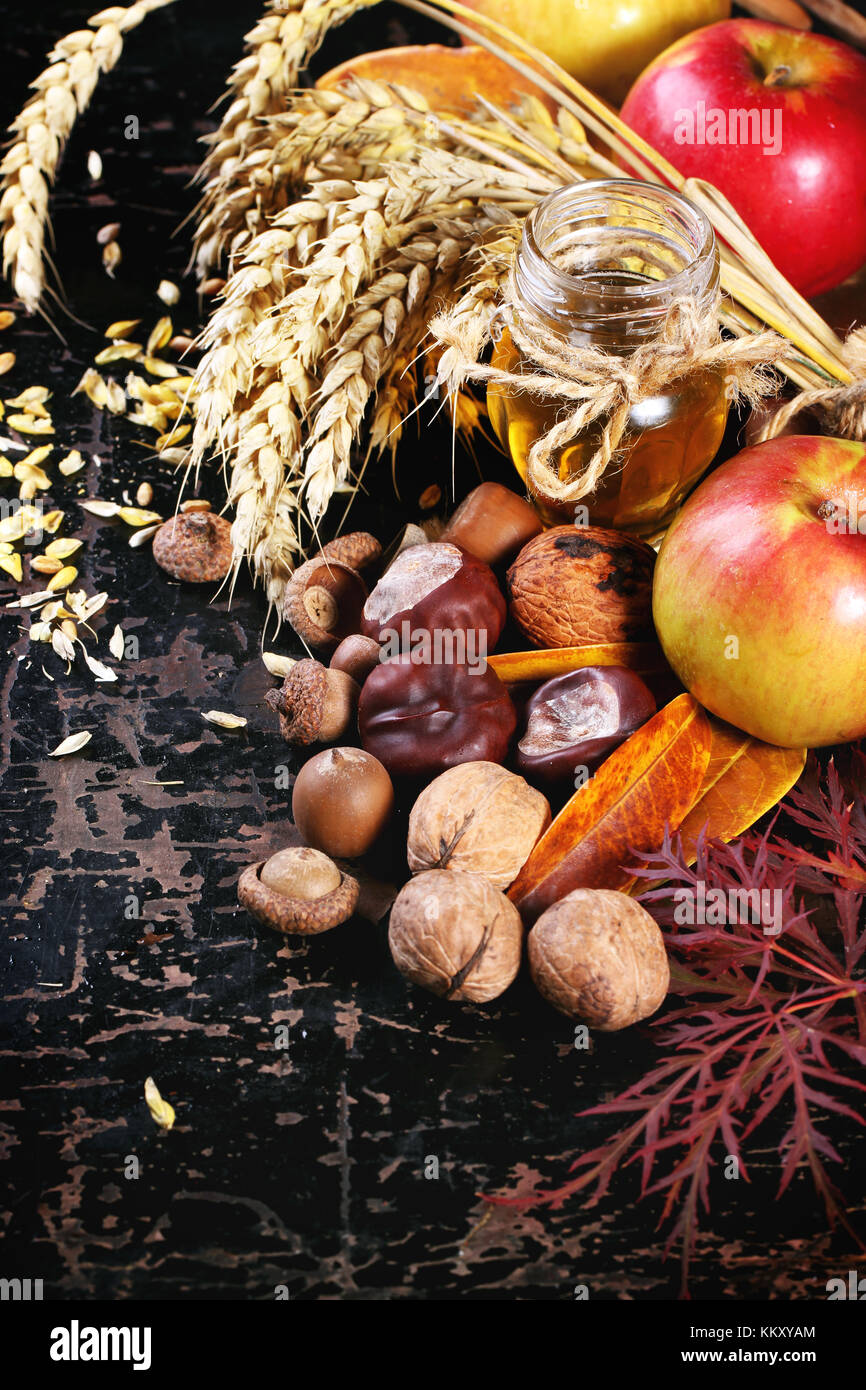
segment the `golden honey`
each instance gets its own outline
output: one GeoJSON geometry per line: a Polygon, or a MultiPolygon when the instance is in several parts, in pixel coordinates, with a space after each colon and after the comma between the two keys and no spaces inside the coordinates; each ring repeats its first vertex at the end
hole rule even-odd
{"type": "MultiPolygon", "coordinates": [[[[656,334],[675,299],[688,295],[713,313],[718,286],[718,256],[711,227],[696,207],[674,192],[628,181],[595,181],[556,193],[539,205],[527,220],[516,267],[517,314],[523,300],[538,321],[565,342],[595,346],[617,355],[627,354],[656,334]],[[627,259],[620,265],[610,253],[609,229],[626,228],[627,259]],[[593,263],[594,237],[600,253],[593,263]]],[[[672,382],[666,391],[635,403],[616,453],[594,492],[574,501],[558,502],[535,483],[529,493],[542,519],[550,525],[580,520],[650,538],[660,533],[713,460],[723,438],[728,408],[724,377],[719,370],[701,370],[672,382]]],[[[526,483],[528,455],[535,441],[549,430],[563,410],[563,405],[493,382],[489,383],[487,399],[491,425],[526,483]]],[[[601,416],[561,449],[555,461],[558,482],[571,483],[578,479],[600,444],[605,421],[601,416]]],[[[539,368],[527,365],[506,328],[494,348],[491,364],[514,374],[539,368]]]]}

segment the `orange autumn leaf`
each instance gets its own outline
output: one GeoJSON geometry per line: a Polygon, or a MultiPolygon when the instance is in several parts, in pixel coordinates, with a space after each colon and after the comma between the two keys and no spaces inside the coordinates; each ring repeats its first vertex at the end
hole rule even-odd
{"type": "Polygon", "coordinates": [[[764,743],[717,719],[711,718],[712,741],[708,766],[695,804],[682,822],[680,829],[686,863],[694,863],[696,839],[706,826],[706,837],[728,841],[745,831],[788,792],[800,776],[807,756],[807,749],[786,749],[764,743]]]}
{"type": "Polygon", "coordinates": [[[599,645],[532,650],[498,654],[488,657],[488,664],[505,685],[533,681],[542,681],[586,667],[605,666],[623,666],[642,674],[654,674],[667,669],[661,650],[655,643],[612,643],[599,645]]]}
{"type": "Polygon", "coordinates": [[[589,782],[575,793],[537,844],[508,894],[528,923],[575,888],[625,889],[633,877],[625,867],[639,851],[655,851],[662,846],[666,825],[674,832],[695,802],[707,771],[712,735],[708,717],[693,696],[684,693],[673,700],[624,743],[602,765],[589,782]]]}

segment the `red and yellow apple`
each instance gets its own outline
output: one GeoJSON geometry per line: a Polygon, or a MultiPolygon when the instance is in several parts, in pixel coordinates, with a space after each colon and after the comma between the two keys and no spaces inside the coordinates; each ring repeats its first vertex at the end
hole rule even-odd
{"type": "Polygon", "coordinates": [[[679,37],[695,29],[729,17],[732,0],[462,0],[466,7],[502,24],[554,60],[578,80],[611,102],[620,103],[637,75],[657,54],[679,37]]]}
{"type": "Polygon", "coordinates": [[[679,41],[662,53],[638,79],[622,107],[622,118],[686,176],[708,180],[726,195],[785,277],[805,296],[812,297],[840,283],[866,259],[866,58],[838,40],[758,20],[740,19],[712,25],[679,41]]]}
{"type": "Polygon", "coordinates": [[[653,616],[664,655],[687,689],[712,713],[766,742],[786,747],[823,746],[866,735],[866,445],[820,436],[788,436],[745,449],[703,481],[677,514],[660,548],[654,576],[653,616]]]}

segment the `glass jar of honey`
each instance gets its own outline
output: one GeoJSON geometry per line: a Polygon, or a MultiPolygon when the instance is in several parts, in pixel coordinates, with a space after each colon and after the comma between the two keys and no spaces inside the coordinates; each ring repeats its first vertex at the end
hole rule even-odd
{"type": "MultiPolygon", "coordinates": [[[[564,343],[625,356],[658,335],[673,304],[685,297],[694,301],[700,313],[715,314],[719,283],[719,257],[712,225],[698,207],[682,195],[659,186],[626,179],[588,181],[561,189],[540,202],[526,218],[514,268],[514,314],[531,313],[534,325],[564,343]]],[[[620,444],[594,492],[573,503],[546,496],[536,479],[529,487],[536,509],[549,525],[575,520],[577,504],[586,508],[580,519],[650,538],[660,533],[714,458],[723,437],[728,408],[724,371],[715,368],[690,372],[663,391],[632,404],[620,444]]],[[[487,401],[491,424],[525,482],[531,445],[562,416],[563,404],[493,381],[488,384],[487,401]]],[[[558,450],[552,461],[559,483],[578,479],[600,444],[605,419],[601,416],[558,450]]],[[[492,364],[513,374],[540,369],[524,360],[506,325],[493,349],[492,364]]]]}

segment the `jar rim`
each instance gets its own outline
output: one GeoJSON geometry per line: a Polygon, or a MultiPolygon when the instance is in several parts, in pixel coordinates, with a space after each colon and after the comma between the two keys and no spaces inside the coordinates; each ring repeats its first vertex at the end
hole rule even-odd
{"type": "Polygon", "coordinates": [[[516,267],[517,293],[550,324],[575,317],[574,327],[585,331],[593,317],[612,326],[617,319],[627,320],[631,329],[643,333],[659,322],[676,299],[691,295],[702,302],[715,295],[718,285],[718,255],[714,230],[704,211],[679,191],[637,179],[591,179],[560,188],[539,201],[525,219],[516,267]],[[588,232],[594,226],[614,226],[629,230],[628,208],[635,209],[634,234],[649,246],[655,242],[679,253],[684,264],[659,278],[636,276],[625,284],[606,282],[603,276],[565,271],[545,252],[545,246],[565,220],[577,224],[585,217],[588,232]],[[658,219],[658,229],[639,225],[640,214],[658,219]],[[670,235],[662,237],[660,229],[665,227],[670,235]],[[594,210],[599,221],[591,221],[594,210]]]}

